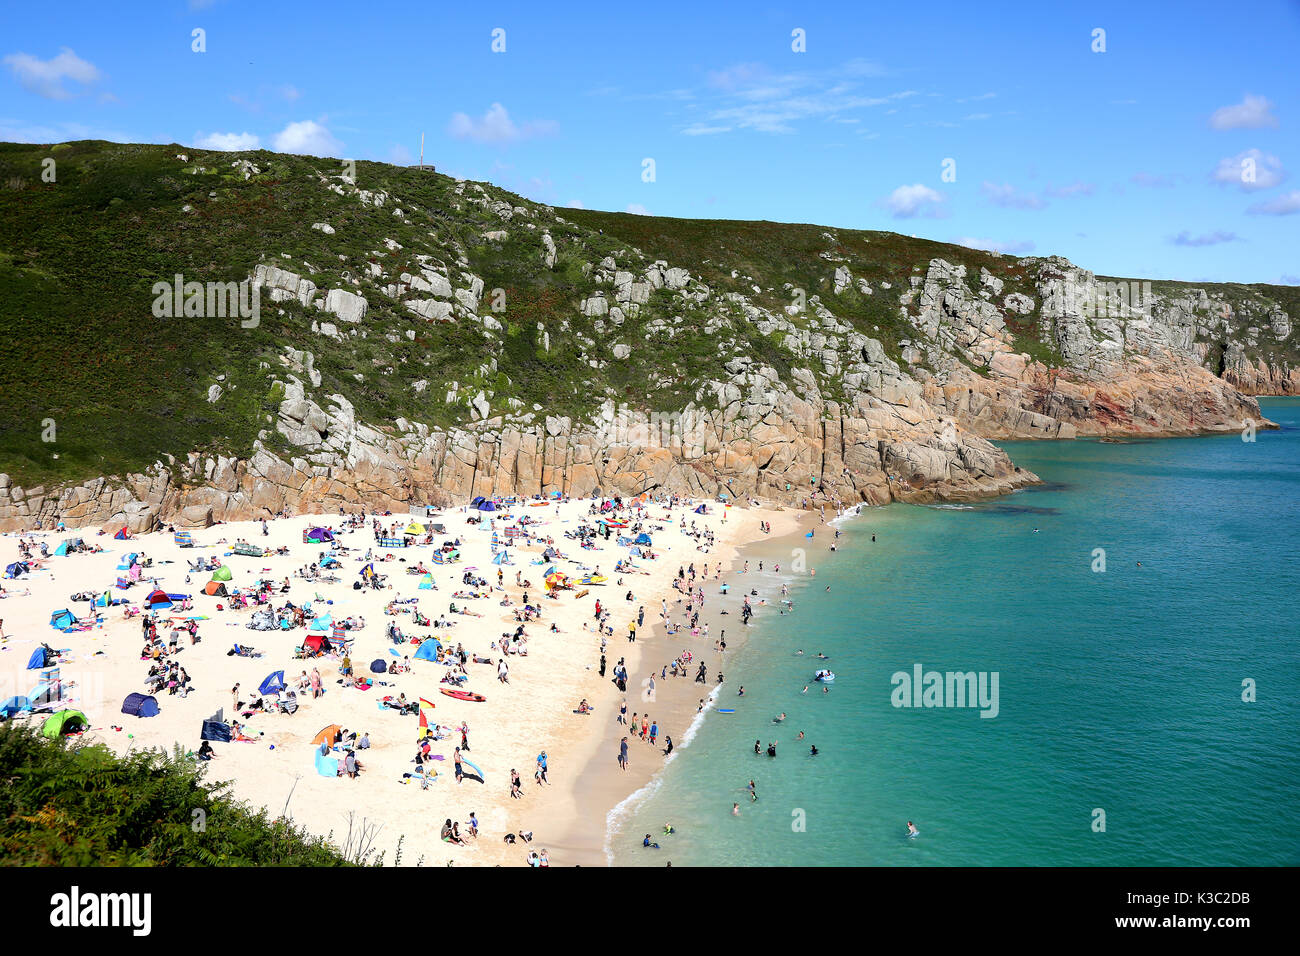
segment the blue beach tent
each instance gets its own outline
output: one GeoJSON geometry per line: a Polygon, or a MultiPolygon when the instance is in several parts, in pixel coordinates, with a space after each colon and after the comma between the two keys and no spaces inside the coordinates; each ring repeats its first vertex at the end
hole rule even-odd
{"type": "Polygon", "coordinates": [[[441,645],[438,640],[431,638],[427,638],[420,646],[414,654],[414,658],[418,660],[437,661],[437,652],[441,649],[441,645]]]}
{"type": "Polygon", "coordinates": [[[157,716],[159,712],[159,706],[156,699],[152,696],[137,692],[129,694],[125,699],[120,712],[129,715],[139,717],[150,717],[157,716]]]}
{"type": "Polygon", "coordinates": [[[284,679],[285,675],[283,670],[279,670],[268,675],[259,686],[259,693],[265,695],[278,692],[284,689],[286,685],[284,679]]]}

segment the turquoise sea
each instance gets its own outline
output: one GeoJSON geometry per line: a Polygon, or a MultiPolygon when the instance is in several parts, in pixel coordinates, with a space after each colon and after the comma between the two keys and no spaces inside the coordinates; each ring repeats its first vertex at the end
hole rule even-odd
{"type": "MultiPolygon", "coordinates": [[[[1284,427],[1247,443],[1237,436],[1107,443],[1092,441],[1005,444],[1014,461],[1038,473],[1045,485],[973,507],[888,506],[845,521],[835,554],[829,525],[805,543],[815,573],[789,576],[794,613],[778,614],[780,578],[771,573],[774,560],[789,574],[792,556],[769,549],[764,570],[738,579],[767,599],[741,649],[728,653],[717,705],[736,714],[706,713],[688,744],[649,791],[621,810],[609,844],[619,865],[995,865],[1300,865],[1300,555],[1300,400],[1264,399],[1263,413],[1284,427]],[[925,670],[998,674],[998,716],[984,719],[977,708],[892,706],[892,674],[925,670]],[[812,680],[820,650],[838,677],[826,695],[812,680]],[[777,758],[753,755],[755,739],[779,744],[777,758]],[[1243,681],[1254,681],[1256,701],[1243,702],[1243,681]],[[758,785],[755,803],[742,790],[751,778],[758,785]],[[663,849],[641,849],[647,831],[663,849]],[[1105,551],[1105,571],[1095,571],[1098,548],[1105,551]],[[906,821],[915,821],[920,835],[906,838],[906,821]]],[[[724,605],[734,608],[722,626],[739,631],[737,587],[724,605]]]]}

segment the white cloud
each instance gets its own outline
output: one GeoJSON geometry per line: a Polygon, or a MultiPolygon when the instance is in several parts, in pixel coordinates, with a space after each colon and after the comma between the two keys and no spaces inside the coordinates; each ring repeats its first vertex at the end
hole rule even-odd
{"type": "Polygon", "coordinates": [[[229,132],[225,133],[217,132],[203,135],[197,135],[193,145],[201,148],[226,151],[240,151],[258,149],[260,142],[259,137],[248,132],[238,133],[229,132]]]}
{"type": "Polygon", "coordinates": [[[567,204],[568,208],[582,209],[586,208],[584,204],[581,200],[577,199],[571,199],[567,204]]]}
{"type": "Polygon", "coordinates": [[[550,120],[532,121],[519,125],[514,122],[502,104],[494,102],[481,119],[476,120],[464,113],[454,113],[448,125],[448,132],[453,138],[484,144],[504,145],[540,136],[553,135],[558,129],[558,124],[550,120]]]}
{"type": "Polygon", "coordinates": [[[638,215],[650,215],[648,209],[643,205],[639,203],[629,203],[626,208],[627,213],[638,215]]]}
{"type": "Polygon", "coordinates": [[[1287,193],[1282,194],[1272,199],[1253,204],[1245,210],[1251,214],[1278,215],[1290,215],[1300,212],[1300,190],[1293,190],[1287,193]]]}
{"type": "Polygon", "coordinates": [[[1044,200],[1030,193],[1022,193],[1009,184],[996,184],[989,181],[984,181],[981,186],[981,190],[994,205],[1004,208],[1013,208],[1035,210],[1045,208],[1047,204],[1044,200]]]}
{"type": "Polygon", "coordinates": [[[1221,230],[1199,235],[1192,235],[1188,231],[1184,231],[1175,236],[1171,237],[1170,242],[1175,245],[1190,247],[1199,247],[1210,246],[1239,240],[1238,236],[1234,233],[1221,230]]]}
{"type": "Polygon", "coordinates": [[[1036,245],[1031,241],[1025,240],[1001,241],[987,238],[959,237],[955,241],[956,243],[970,248],[1016,255],[1032,252],[1036,245]]]}
{"type": "Polygon", "coordinates": [[[1288,274],[1282,274],[1279,280],[1280,284],[1287,285],[1300,285],[1300,276],[1288,274]]]}
{"type": "Polygon", "coordinates": [[[1214,111],[1210,118],[1210,127],[1219,130],[1273,128],[1280,126],[1278,120],[1271,112],[1273,104],[1264,97],[1246,94],[1242,102],[1238,104],[1222,107],[1214,111]]]}
{"type": "Polygon", "coordinates": [[[1243,151],[1235,156],[1222,159],[1212,173],[1212,180],[1221,184],[1236,184],[1244,191],[1251,191],[1275,187],[1285,179],[1286,173],[1279,158],[1271,154],[1266,154],[1256,148],[1243,151]]]}
{"type": "Polygon", "coordinates": [[[314,121],[306,120],[290,123],[272,138],[272,146],[278,152],[335,157],[342,151],[342,145],[324,126],[314,121]]]}
{"type": "Polygon", "coordinates": [[[85,86],[99,81],[103,76],[95,65],[78,57],[70,48],[64,47],[58,55],[46,61],[25,53],[10,54],[4,57],[4,63],[9,66],[24,88],[45,98],[61,100],[71,98],[74,94],[63,86],[65,79],[85,86]]]}
{"type": "Polygon", "coordinates": [[[682,134],[693,136],[718,134],[730,131],[731,126],[710,126],[703,124],[697,123],[682,130],[682,134]]]}
{"type": "Polygon", "coordinates": [[[942,194],[931,188],[920,184],[899,186],[887,197],[878,202],[896,218],[913,218],[917,216],[942,217],[948,215],[945,205],[946,199],[942,194]]]}

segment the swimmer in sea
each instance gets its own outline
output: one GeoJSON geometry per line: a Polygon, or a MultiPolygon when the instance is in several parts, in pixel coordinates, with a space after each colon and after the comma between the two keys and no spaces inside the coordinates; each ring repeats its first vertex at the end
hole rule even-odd
{"type": "Polygon", "coordinates": [[[751,797],[751,801],[757,801],[756,786],[755,782],[751,779],[749,782],[747,789],[751,797]]]}
{"type": "Polygon", "coordinates": [[[754,746],[754,751],[755,755],[761,755],[761,741],[756,739],[754,746]]]}
{"type": "Polygon", "coordinates": [[[919,830],[915,826],[912,821],[907,821],[908,835],[910,837],[914,837],[919,834],[919,830]]]}
{"type": "Polygon", "coordinates": [[[804,739],[804,733],[805,732],[801,731],[798,734],[797,739],[800,740],[804,739]]]}
{"type": "Polygon", "coordinates": [[[773,722],[780,723],[786,719],[786,715],[783,711],[780,715],[775,718],[773,722]]]}
{"type": "Polygon", "coordinates": [[[801,694],[806,694],[806,693],[808,689],[808,685],[805,685],[805,686],[801,692],[801,694]]]}
{"type": "Polygon", "coordinates": [[[732,815],[740,815],[740,810],[738,803],[733,803],[732,815]]]}
{"type": "Polygon", "coordinates": [[[823,653],[818,651],[817,658],[824,660],[829,660],[830,658],[823,653]]]}
{"type": "Polygon", "coordinates": [[[796,656],[802,656],[805,652],[801,649],[800,649],[796,651],[796,656]]]}
{"type": "Polygon", "coordinates": [[[819,752],[815,745],[810,746],[810,755],[814,756],[818,755],[819,752]]]}
{"type": "Polygon", "coordinates": [[[825,684],[823,684],[823,693],[828,695],[829,691],[829,687],[825,684]]]}

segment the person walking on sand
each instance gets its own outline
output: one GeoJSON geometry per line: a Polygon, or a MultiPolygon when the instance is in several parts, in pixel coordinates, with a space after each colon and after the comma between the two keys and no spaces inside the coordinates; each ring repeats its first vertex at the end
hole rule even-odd
{"type": "Polygon", "coordinates": [[[629,760],[628,759],[628,739],[625,735],[621,740],[618,761],[620,768],[625,771],[628,769],[629,760]]]}
{"type": "Polygon", "coordinates": [[[312,694],[314,700],[323,694],[322,679],[318,669],[314,667],[310,679],[312,694]]]}
{"type": "Polygon", "coordinates": [[[456,782],[458,785],[462,782],[463,776],[463,772],[461,751],[459,747],[454,748],[454,773],[456,782]]]}

